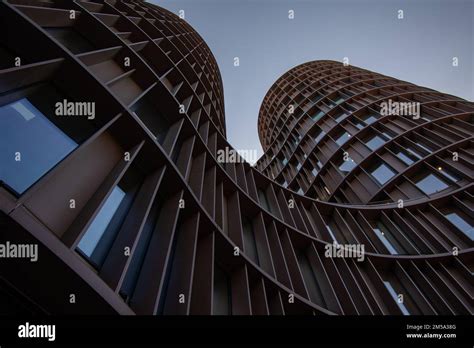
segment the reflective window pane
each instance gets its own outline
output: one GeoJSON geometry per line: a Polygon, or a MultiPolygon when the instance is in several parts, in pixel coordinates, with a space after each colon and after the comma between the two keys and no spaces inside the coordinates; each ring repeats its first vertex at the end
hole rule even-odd
{"type": "Polygon", "coordinates": [[[418,159],[421,159],[423,156],[419,153],[410,147],[406,147],[406,149],[410,154],[414,156],[418,159]]]}
{"type": "Polygon", "coordinates": [[[384,144],[385,142],[382,138],[376,135],[377,136],[375,136],[366,142],[366,144],[370,149],[374,151],[375,150],[384,144]]]}
{"type": "Polygon", "coordinates": [[[315,138],[315,142],[317,143],[323,138],[326,133],[323,131],[321,131],[315,138]]]}
{"type": "Polygon", "coordinates": [[[432,194],[443,190],[449,187],[446,183],[437,176],[431,173],[422,178],[416,182],[416,186],[427,195],[431,195],[432,194]]]}
{"type": "Polygon", "coordinates": [[[343,161],[341,165],[339,167],[340,170],[345,174],[351,171],[356,165],[356,164],[350,157],[347,161],[343,161]]]}
{"type": "Polygon", "coordinates": [[[447,179],[452,181],[453,182],[458,182],[460,179],[457,175],[452,172],[445,169],[439,166],[437,168],[439,173],[447,178],[447,179]]]}
{"type": "Polygon", "coordinates": [[[371,115],[367,115],[361,119],[365,120],[363,121],[369,125],[376,121],[378,119],[375,116],[371,115]]]}
{"type": "Polygon", "coordinates": [[[70,138],[60,129],[55,125],[25,97],[15,102],[0,107],[0,126],[1,134],[0,138],[1,158],[0,180],[5,182],[8,186],[20,195],[77,147],[77,143],[70,138]]]}
{"type": "Polygon", "coordinates": [[[396,174],[394,170],[393,170],[387,165],[383,163],[382,163],[374,169],[371,173],[374,178],[382,185],[383,185],[389,180],[396,174]]]}
{"type": "Polygon", "coordinates": [[[461,216],[461,215],[455,212],[450,212],[446,214],[445,213],[445,217],[462,232],[466,235],[472,240],[474,240],[474,226],[469,222],[468,221],[468,217],[461,216]]]}
{"type": "Polygon", "coordinates": [[[342,145],[350,139],[350,136],[348,132],[344,132],[343,134],[339,136],[336,140],[336,143],[341,146],[342,145]]]}
{"type": "Polygon", "coordinates": [[[323,111],[319,111],[319,112],[313,115],[312,118],[314,122],[316,122],[320,120],[324,115],[325,113],[323,111]]]}
{"type": "Polygon", "coordinates": [[[432,152],[431,148],[430,148],[426,145],[420,142],[417,142],[416,144],[423,149],[429,153],[433,153],[432,152]]]}
{"type": "Polygon", "coordinates": [[[335,116],[335,120],[336,122],[340,122],[349,116],[350,115],[344,112],[341,113],[335,116]]]}
{"type": "Polygon", "coordinates": [[[88,257],[91,257],[101,238],[104,234],[114,215],[117,211],[125,195],[124,191],[117,186],[116,186],[111,193],[93,221],[85,233],[78,245],[78,247],[82,253],[88,257]]]}
{"type": "Polygon", "coordinates": [[[401,311],[403,315],[410,315],[410,313],[407,308],[403,303],[399,301],[399,298],[397,293],[389,281],[384,281],[384,284],[393,299],[394,300],[401,311]]]}
{"type": "Polygon", "coordinates": [[[410,165],[415,162],[406,154],[402,151],[398,151],[400,152],[396,153],[396,156],[405,163],[405,164],[410,165]]]}

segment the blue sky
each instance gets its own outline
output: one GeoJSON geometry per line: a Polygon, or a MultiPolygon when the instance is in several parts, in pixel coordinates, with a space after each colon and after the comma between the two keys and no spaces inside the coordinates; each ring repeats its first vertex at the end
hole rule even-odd
{"type": "Polygon", "coordinates": [[[185,18],[201,35],[208,44],[217,60],[223,78],[226,114],[227,138],[236,149],[257,149],[259,157],[262,153],[257,131],[257,119],[260,105],[267,91],[279,76],[295,66],[311,60],[326,59],[342,61],[343,57],[350,58],[350,64],[468,99],[474,101],[474,0],[259,0],[149,0],[177,14],[179,10],[184,10],[185,18]],[[457,56],[460,64],[456,67],[452,66],[452,58],[457,56]],[[234,57],[239,57],[240,67],[234,67],[234,57]],[[288,10],[294,10],[294,19],[288,19],[288,10]],[[400,20],[397,16],[400,9],[404,11],[404,18],[400,20]]]}

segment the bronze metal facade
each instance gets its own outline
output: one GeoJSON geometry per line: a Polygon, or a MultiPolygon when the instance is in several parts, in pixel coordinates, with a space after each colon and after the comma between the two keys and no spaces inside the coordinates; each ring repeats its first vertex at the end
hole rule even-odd
{"type": "MultiPolygon", "coordinates": [[[[328,314],[472,314],[473,271],[472,226],[473,103],[361,69],[327,61],[310,62],[294,68],[280,78],[266,95],[259,116],[259,134],[266,153],[254,168],[244,161],[218,161],[219,152],[232,150],[226,139],[222,80],[215,59],[205,42],[186,22],[162,8],[140,1],[111,1],[11,0],[0,3],[0,107],[12,109],[28,120],[40,113],[76,144],[28,185],[13,185],[14,177],[0,179],[0,243],[38,243],[38,260],[1,259],[0,277],[1,301],[4,313],[103,314],[220,314],[245,315],[328,314]],[[421,117],[380,116],[380,100],[421,102],[421,117]],[[54,107],[63,100],[94,104],[96,117],[58,117],[54,107]],[[98,221],[115,201],[115,210],[90,251],[84,241],[98,230],[98,221]],[[433,182],[443,189],[430,195],[425,187],[433,182]],[[341,257],[345,250],[362,245],[363,251],[341,257]],[[354,164],[340,163],[346,151],[354,164]]],[[[3,153],[5,168],[17,171],[20,181],[23,169],[13,160],[19,150],[3,153]]]]}

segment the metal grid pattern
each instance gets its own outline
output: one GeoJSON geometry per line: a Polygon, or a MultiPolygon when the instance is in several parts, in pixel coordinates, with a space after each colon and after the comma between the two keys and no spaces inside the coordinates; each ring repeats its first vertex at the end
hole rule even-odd
{"type": "MultiPolygon", "coordinates": [[[[291,86],[319,81],[325,85],[327,98],[347,84],[345,67],[332,62],[307,63],[284,75],[265,97],[259,120],[260,137],[267,152],[257,169],[244,162],[218,162],[218,151],[231,148],[225,137],[222,83],[215,59],[203,40],[188,24],[166,10],[141,1],[95,1],[11,0],[0,4],[0,25],[3,51],[22,57],[23,65],[0,69],[0,105],[51,86],[73,99],[95,101],[97,110],[93,134],[21,195],[16,195],[4,185],[0,186],[0,210],[7,218],[1,237],[11,240],[27,237],[40,243],[42,257],[34,269],[19,262],[16,268],[5,267],[0,270],[1,281],[6,279],[36,311],[49,313],[192,314],[258,315],[317,314],[472,314],[473,240],[446,218],[447,210],[472,218],[472,183],[428,199],[408,200],[401,210],[396,203],[352,205],[300,195],[280,185],[278,179],[270,179],[271,155],[290,143],[289,136],[297,126],[306,127],[303,122],[281,114],[291,100],[302,102],[313,91],[293,92],[291,86]],[[99,258],[86,260],[76,248],[117,184],[127,191],[128,206],[99,258]],[[340,245],[365,245],[365,251],[357,257],[327,257],[326,250],[336,242],[340,245]],[[80,305],[66,304],[72,290],[80,300],[80,305]],[[297,76],[300,70],[320,77],[297,76]],[[73,210],[68,203],[72,198],[76,202],[73,210]]],[[[372,87],[380,93],[421,98],[449,131],[465,164],[472,157],[472,103],[351,67],[353,89],[361,94],[352,101],[365,106],[376,98],[363,89],[368,80],[388,88],[372,87]],[[443,106],[454,115],[441,115],[443,106]],[[471,128],[471,136],[462,136],[471,128]]],[[[436,132],[439,126],[433,119],[418,129],[407,120],[411,132],[436,132]]],[[[360,201],[379,200],[380,193],[371,190],[367,196],[346,195],[360,201]]],[[[342,197],[349,189],[341,183],[332,195],[342,197]]],[[[442,158],[450,140],[448,135],[443,148],[434,156],[442,158]]],[[[334,122],[327,115],[316,124],[334,122]]]]}

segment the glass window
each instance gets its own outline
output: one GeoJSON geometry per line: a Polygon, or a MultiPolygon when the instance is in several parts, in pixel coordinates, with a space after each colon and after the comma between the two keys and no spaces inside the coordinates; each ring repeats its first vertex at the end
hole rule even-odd
{"type": "Polygon", "coordinates": [[[425,145],[422,143],[420,142],[415,143],[420,147],[422,148],[429,153],[433,152],[432,151],[432,149],[431,149],[426,145],[425,145]]]}
{"type": "Polygon", "coordinates": [[[114,215],[118,209],[125,195],[124,191],[117,186],[113,190],[87,230],[78,245],[78,247],[82,253],[88,257],[91,257],[101,238],[104,234],[114,215]]]}
{"type": "Polygon", "coordinates": [[[337,122],[339,122],[343,120],[349,116],[347,113],[342,112],[342,114],[341,112],[338,116],[337,114],[335,120],[337,122]]]}
{"type": "Polygon", "coordinates": [[[410,314],[407,308],[404,304],[404,303],[399,301],[398,295],[393,287],[390,282],[386,281],[384,281],[384,284],[387,289],[394,300],[397,304],[403,315],[410,315],[410,314]]]}
{"type": "Polygon", "coordinates": [[[468,222],[467,217],[463,217],[462,215],[455,212],[449,212],[444,215],[453,225],[454,225],[462,232],[466,235],[472,240],[474,240],[474,226],[470,223],[468,222]]]}
{"type": "Polygon", "coordinates": [[[327,187],[325,186],[324,185],[324,189],[328,195],[331,195],[331,193],[327,187]]]}
{"type": "Polygon", "coordinates": [[[0,141],[1,155],[0,162],[2,166],[0,172],[0,181],[4,181],[9,187],[20,195],[77,147],[77,143],[70,138],[54,124],[35,106],[26,97],[12,103],[0,107],[0,126],[1,132],[0,141]]]}
{"type": "Polygon", "coordinates": [[[367,115],[362,118],[365,123],[369,125],[375,122],[378,119],[373,115],[367,115]]]}
{"type": "Polygon", "coordinates": [[[384,245],[386,247],[390,254],[395,255],[399,254],[398,252],[392,244],[387,237],[392,237],[385,232],[387,232],[386,227],[381,223],[377,223],[377,227],[372,228],[375,233],[375,234],[384,245]]]}
{"type": "Polygon", "coordinates": [[[313,167],[312,172],[313,176],[315,176],[316,177],[318,172],[315,167],[314,169],[313,167]]]}
{"type": "Polygon", "coordinates": [[[288,162],[288,161],[285,157],[282,162],[283,166],[285,166],[288,162]]]}
{"type": "Polygon", "coordinates": [[[422,159],[420,158],[424,157],[415,150],[410,147],[406,147],[406,149],[407,151],[418,159],[422,159]]]}
{"type": "Polygon", "coordinates": [[[449,187],[442,179],[432,173],[429,174],[421,178],[420,180],[416,181],[416,186],[426,194],[429,195],[443,190],[449,187]]]}
{"type": "Polygon", "coordinates": [[[425,119],[424,120],[429,122],[430,121],[433,119],[432,117],[425,114],[421,117],[421,119],[425,119]]]}
{"type": "Polygon", "coordinates": [[[382,138],[376,135],[366,142],[366,144],[370,149],[374,151],[375,150],[384,144],[385,142],[382,138]]]}
{"type": "Polygon", "coordinates": [[[371,171],[371,174],[382,186],[396,174],[394,170],[390,167],[384,163],[380,163],[376,168],[371,171]]]}
{"type": "Polygon", "coordinates": [[[344,174],[346,174],[351,171],[355,166],[356,168],[356,164],[353,159],[349,158],[348,160],[343,161],[339,168],[344,174]]]}
{"type": "Polygon", "coordinates": [[[456,182],[460,180],[460,178],[455,174],[445,169],[440,166],[437,167],[439,173],[441,174],[453,182],[456,182]]]}
{"type": "Polygon", "coordinates": [[[352,121],[352,122],[358,129],[362,129],[364,126],[364,124],[357,119],[354,118],[352,121]]]}
{"type": "Polygon", "coordinates": [[[315,114],[311,117],[315,123],[316,122],[318,121],[326,114],[323,111],[319,111],[319,112],[315,114]]]}
{"type": "Polygon", "coordinates": [[[343,134],[339,136],[336,140],[336,143],[341,146],[350,139],[350,134],[348,132],[344,132],[343,134]]]}
{"type": "Polygon", "coordinates": [[[298,172],[302,166],[301,163],[298,163],[296,169],[298,172]]]}
{"type": "Polygon", "coordinates": [[[415,162],[414,161],[409,155],[404,153],[403,151],[398,151],[400,152],[396,153],[396,156],[406,164],[409,165],[410,165],[415,162]]]}
{"type": "Polygon", "coordinates": [[[315,138],[315,142],[317,143],[323,138],[326,133],[323,131],[321,131],[315,138]]]}
{"type": "MultiPolygon", "coordinates": [[[[333,241],[337,243],[337,240],[335,234],[331,228],[327,223],[326,225],[327,231],[328,231],[330,235],[333,240],[333,241]]],[[[327,188],[326,189],[327,191],[327,188]]]]}

